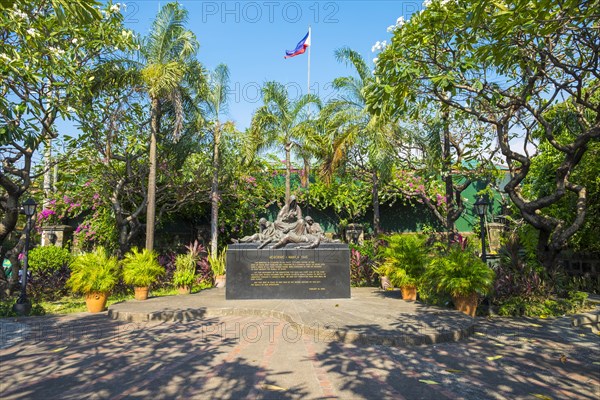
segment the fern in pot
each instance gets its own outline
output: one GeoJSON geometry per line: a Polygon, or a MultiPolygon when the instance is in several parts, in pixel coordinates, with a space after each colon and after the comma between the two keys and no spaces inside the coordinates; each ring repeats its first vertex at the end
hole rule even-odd
{"type": "Polygon", "coordinates": [[[159,264],[156,252],[145,249],[139,251],[137,247],[133,247],[125,256],[121,262],[123,269],[123,279],[126,284],[134,286],[135,300],[146,300],[148,297],[149,286],[156,281],[158,277],[165,273],[165,269],[159,264]]]}
{"type": "Polygon", "coordinates": [[[408,234],[395,234],[382,237],[387,243],[387,247],[381,247],[380,252],[383,262],[374,270],[381,276],[386,276],[392,285],[401,289],[403,299],[407,301],[416,301],[417,289],[424,274],[428,259],[427,247],[425,245],[425,239],[422,235],[408,234]]]}
{"type": "Polygon", "coordinates": [[[452,296],[456,309],[474,318],[480,296],[486,295],[490,293],[493,286],[495,275],[494,271],[476,255],[471,249],[455,245],[450,247],[448,252],[433,259],[430,263],[426,275],[427,279],[437,291],[446,293],[452,296]]]}
{"type": "Polygon", "coordinates": [[[107,251],[102,247],[98,247],[95,251],[79,255],[74,258],[70,265],[71,273],[66,285],[75,293],[81,293],[85,295],[88,311],[93,313],[103,311],[106,305],[108,295],[119,281],[119,264],[116,257],[110,257],[107,251]]]}

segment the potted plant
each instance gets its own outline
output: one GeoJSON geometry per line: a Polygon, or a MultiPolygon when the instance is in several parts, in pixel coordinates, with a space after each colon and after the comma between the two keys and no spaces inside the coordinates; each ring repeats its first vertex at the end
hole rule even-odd
{"type": "Polygon", "coordinates": [[[192,286],[195,280],[196,274],[196,258],[188,253],[177,255],[175,262],[175,271],[173,274],[173,285],[178,288],[179,294],[190,294],[192,286]]]}
{"type": "Polygon", "coordinates": [[[144,248],[141,252],[135,246],[125,256],[121,262],[123,267],[123,279],[125,283],[134,286],[135,300],[146,300],[148,297],[149,286],[161,275],[165,274],[165,269],[158,262],[158,258],[156,252],[144,248]]]}
{"type": "Polygon", "coordinates": [[[428,256],[424,237],[420,235],[410,234],[396,234],[382,237],[387,243],[387,247],[380,247],[380,254],[383,260],[382,264],[378,267],[376,272],[383,276],[387,277],[392,285],[400,288],[402,292],[402,296],[405,301],[415,301],[420,280],[425,272],[428,256]]]}
{"type": "Polygon", "coordinates": [[[89,312],[96,313],[104,310],[107,302],[108,294],[118,282],[119,276],[119,265],[116,257],[110,257],[107,252],[103,247],[98,247],[94,252],[86,253],[76,256],[70,264],[71,275],[66,285],[75,293],[81,293],[85,295],[87,308],[89,312]]]}
{"type": "Polygon", "coordinates": [[[447,253],[437,257],[432,260],[429,265],[426,276],[428,281],[432,283],[435,289],[439,291],[448,293],[452,297],[456,309],[472,317],[475,316],[476,311],[479,300],[479,296],[488,294],[492,290],[495,275],[494,271],[467,247],[454,245],[450,247],[447,253]]]}
{"type": "Polygon", "coordinates": [[[222,249],[221,253],[214,254],[209,251],[208,254],[208,260],[214,277],[215,287],[222,288],[220,287],[225,287],[226,278],[225,280],[226,266],[226,256],[227,246],[222,249]]]}

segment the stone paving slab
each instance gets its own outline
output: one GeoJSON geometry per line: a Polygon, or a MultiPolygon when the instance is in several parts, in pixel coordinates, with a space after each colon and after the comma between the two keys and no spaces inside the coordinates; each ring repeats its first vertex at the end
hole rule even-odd
{"type": "Polygon", "coordinates": [[[107,314],[114,319],[131,322],[166,321],[190,321],[222,316],[251,316],[275,318],[295,324],[306,334],[318,337],[322,340],[327,340],[366,345],[411,346],[457,341],[465,338],[473,333],[475,320],[457,311],[424,305],[418,302],[406,302],[401,299],[398,291],[384,291],[373,288],[353,288],[351,299],[299,300],[225,300],[225,289],[204,290],[196,294],[151,298],[145,301],[128,301],[111,305],[107,314]]]}

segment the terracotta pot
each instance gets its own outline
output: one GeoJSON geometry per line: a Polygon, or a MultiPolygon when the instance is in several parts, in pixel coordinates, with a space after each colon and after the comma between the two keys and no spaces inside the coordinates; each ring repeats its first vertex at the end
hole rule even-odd
{"type": "Polygon", "coordinates": [[[146,300],[148,297],[149,287],[134,287],[134,296],[136,300],[146,300]]]}
{"type": "Polygon", "coordinates": [[[186,294],[190,294],[191,292],[191,286],[180,286],[182,287],[178,287],[178,293],[183,295],[186,294]]]}
{"type": "Polygon", "coordinates": [[[475,317],[478,303],[479,297],[477,293],[470,293],[472,294],[461,296],[453,296],[453,300],[455,307],[455,309],[460,311],[472,317],[475,317]]]}
{"type": "Polygon", "coordinates": [[[387,276],[381,276],[380,279],[381,284],[381,288],[384,290],[389,290],[393,289],[393,286],[387,276]]]}
{"type": "Polygon", "coordinates": [[[108,296],[107,293],[96,292],[92,292],[85,295],[87,309],[91,313],[97,313],[102,311],[106,308],[106,304],[108,296]]]}
{"type": "Polygon", "coordinates": [[[218,288],[224,288],[226,284],[226,276],[224,275],[217,275],[215,278],[215,282],[214,286],[218,288]]]}
{"type": "Polygon", "coordinates": [[[401,289],[402,295],[402,299],[406,301],[416,301],[417,295],[417,290],[416,286],[402,286],[401,289]]]}

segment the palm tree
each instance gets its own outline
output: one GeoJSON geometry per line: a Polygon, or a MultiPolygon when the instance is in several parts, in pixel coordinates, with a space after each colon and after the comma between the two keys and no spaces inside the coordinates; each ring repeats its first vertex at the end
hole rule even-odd
{"type": "Polygon", "coordinates": [[[331,146],[322,159],[321,174],[329,181],[334,173],[344,164],[349,162],[370,175],[370,183],[372,187],[372,197],[374,216],[373,227],[376,234],[380,233],[379,192],[380,181],[391,171],[391,150],[389,137],[398,133],[397,125],[390,119],[370,113],[366,105],[367,86],[374,84],[374,78],[366,63],[359,53],[348,48],[337,49],[335,55],[337,60],[353,66],[358,76],[349,76],[336,78],[332,86],[340,92],[339,97],[328,103],[324,109],[320,117],[327,133],[330,137],[331,146]]]}
{"type": "Polygon", "coordinates": [[[211,74],[209,74],[206,90],[203,96],[202,109],[204,113],[204,117],[207,121],[213,138],[212,181],[210,198],[211,200],[211,254],[217,254],[218,232],[219,190],[218,186],[220,162],[219,154],[220,146],[224,125],[221,120],[221,116],[226,112],[229,88],[229,71],[227,66],[223,64],[219,64],[211,74]]]}
{"type": "MultiPolygon", "coordinates": [[[[269,81],[262,87],[263,105],[255,113],[252,121],[251,132],[256,150],[276,146],[282,147],[285,152],[286,175],[285,180],[285,200],[287,205],[291,194],[291,153],[294,148],[301,153],[302,145],[307,136],[307,132],[312,130],[308,107],[313,103],[320,109],[321,103],[317,96],[309,94],[304,95],[296,100],[291,100],[285,86],[277,82],[269,81]]],[[[306,155],[302,155],[305,160],[306,155]]]]}
{"type": "Polygon", "coordinates": [[[172,102],[175,110],[175,129],[174,135],[176,139],[183,125],[182,87],[190,65],[194,65],[193,57],[197,51],[198,43],[193,33],[184,27],[187,20],[187,11],[177,3],[168,3],[159,12],[154,20],[150,34],[144,39],[141,51],[144,63],[141,75],[151,102],[151,128],[149,156],[149,167],[147,203],[146,248],[152,251],[154,244],[154,237],[156,206],[157,137],[160,130],[163,104],[167,100],[172,102]]]}

